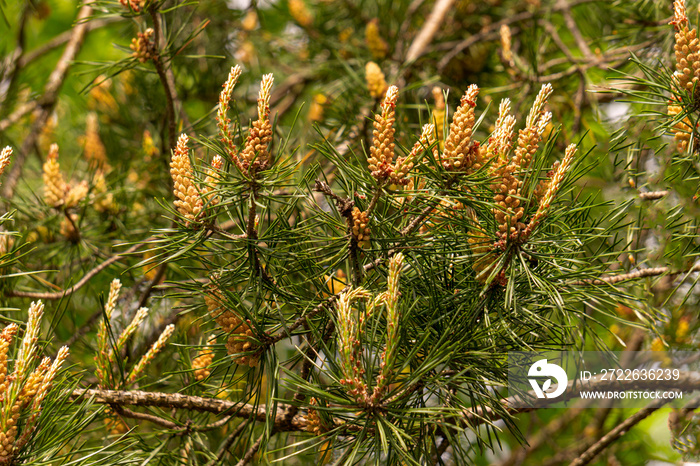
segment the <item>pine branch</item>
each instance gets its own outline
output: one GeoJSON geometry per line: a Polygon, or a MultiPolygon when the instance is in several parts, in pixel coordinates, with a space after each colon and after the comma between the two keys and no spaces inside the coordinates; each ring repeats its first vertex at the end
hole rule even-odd
{"type": "MultiPolygon", "coordinates": [[[[93,389],[77,389],[71,394],[70,399],[91,398],[97,403],[115,405],[147,406],[165,408],[190,410],[220,414],[226,413],[230,416],[254,420],[260,422],[267,422],[270,417],[266,406],[262,405],[257,406],[213,398],[156,392],[103,390],[93,389]]],[[[479,407],[464,409],[462,413],[462,423],[468,426],[476,426],[500,419],[505,412],[512,415],[532,411],[575,398],[575,391],[568,389],[559,398],[538,400],[537,406],[522,408],[513,408],[516,398],[501,399],[502,412],[489,407],[479,407]]],[[[624,385],[624,390],[683,390],[692,391],[700,389],[700,372],[681,372],[678,380],[644,380],[630,381],[624,385]]],[[[306,429],[306,417],[298,414],[288,420],[286,415],[291,405],[277,404],[274,415],[274,428],[278,431],[301,431],[306,429]]],[[[610,380],[603,380],[598,376],[589,380],[588,391],[620,390],[620,381],[610,380]]],[[[573,387],[574,381],[570,381],[569,388],[573,387]]]]}
{"type": "Polygon", "coordinates": [[[576,459],[570,463],[570,466],[583,466],[589,463],[603,450],[615,441],[628,432],[630,428],[637,424],[660,408],[671,401],[670,399],[660,399],[651,403],[646,407],[634,414],[614,428],[607,434],[601,438],[576,459]]]}
{"type": "Polygon", "coordinates": [[[649,192],[640,193],[639,198],[643,200],[657,200],[662,198],[668,195],[669,191],[665,190],[661,191],[649,192]]]}
{"type": "Polygon", "coordinates": [[[50,300],[58,300],[70,295],[85,285],[91,279],[96,275],[111,265],[117,262],[124,257],[137,251],[145,242],[134,245],[122,253],[113,256],[89,271],[73,286],[65,290],[56,292],[28,292],[9,290],[4,294],[8,297],[15,297],[50,300]]]}
{"type": "Polygon", "coordinates": [[[0,82],[0,109],[7,98],[13,87],[19,74],[21,67],[19,63],[24,53],[25,41],[25,32],[27,21],[30,15],[30,5],[24,5],[20,16],[17,37],[17,45],[15,49],[11,54],[7,56],[2,64],[0,75],[3,79],[0,82]]]}
{"type": "Polygon", "coordinates": [[[133,411],[118,405],[111,405],[112,409],[119,415],[125,417],[150,422],[167,429],[176,430],[185,430],[185,428],[175,423],[163,418],[151,414],[135,412],[133,411]]]}
{"type": "MultiPolygon", "coordinates": [[[[23,68],[43,56],[67,43],[70,39],[73,31],[65,31],[32,50],[25,53],[18,61],[18,67],[23,68]]],[[[87,32],[90,32],[118,22],[123,19],[119,17],[106,18],[93,20],[87,23],[87,32]]]]}
{"type": "MultiPolygon", "coordinates": [[[[94,389],[78,389],[72,392],[70,398],[74,400],[82,398],[92,398],[95,403],[124,406],[145,406],[189,410],[219,414],[226,414],[239,418],[252,419],[259,422],[266,422],[269,415],[267,408],[263,405],[257,406],[213,398],[156,392],[104,390],[94,389]]],[[[305,417],[296,414],[288,423],[281,422],[289,406],[282,404],[278,404],[275,411],[275,427],[279,429],[294,430],[304,430],[306,424],[305,417]]]]}
{"type": "Polygon", "coordinates": [[[625,281],[663,275],[668,274],[677,275],[681,274],[686,275],[691,273],[700,271],[700,263],[684,271],[672,272],[671,271],[670,267],[660,267],[641,269],[630,273],[599,278],[600,279],[591,279],[576,281],[569,284],[574,285],[591,285],[614,284],[625,281]]]}

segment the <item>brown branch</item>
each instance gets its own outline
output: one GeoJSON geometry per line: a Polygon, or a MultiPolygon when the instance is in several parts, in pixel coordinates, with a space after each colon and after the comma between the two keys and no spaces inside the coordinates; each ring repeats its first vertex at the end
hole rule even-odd
{"type": "Polygon", "coordinates": [[[155,286],[164,278],[168,263],[167,262],[160,265],[157,270],[155,275],[152,280],[150,280],[146,288],[143,292],[139,299],[138,307],[144,307],[151,295],[155,286]]]}
{"type": "MultiPolygon", "coordinates": [[[[407,37],[409,29],[413,21],[414,16],[417,11],[423,4],[426,0],[413,0],[403,16],[403,20],[398,33],[397,37],[402,39],[407,37]]],[[[406,45],[404,40],[400,40],[396,42],[394,57],[396,61],[400,61],[400,57],[403,56],[403,51],[406,45]]]]}
{"type": "Polygon", "coordinates": [[[610,432],[601,438],[577,458],[569,464],[572,466],[583,466],[587,464],[592,460],[603,450],[619,438],[627,433],[631,428],[666,404],[672,400],[668,399],[660,399],[651,403],[646,407],[642,409],[611,430],[610,432]]]}
{"type": "MultiPolygon", "coordinates": [[[[226,414],[233,417],[249,419],[260,422],[267,422],[271,414],[266,406],[262,405],[257,406],[213,398],[156,392],[85,389],[77,389],[70,394],[70,399],[91,398],[97,403],[115,405],[147,406],[174,409],[181,409],[220,414],[226,414]]],[[[506,413],[512,415],[537,410],[553,404],[576,398],[576,391],[569,389],[556,399],[539,399],[536,406],[515,408],[516,398],[508,398],[501,400],[502,411],[487,407],[465,408],[462,412],[462,424],[476,426],[499,419],[506,413]]],[[[700,389],[700,372],[681,372],[678,380],[644,380],[630,381],[624,384],[623,390],[683,390],[692,391],[700,389]]],[[[277,404],[274,414],[274,430],[279,431],[298,431],[305,430],[307,422],[305,416],[298,414],[288,421],[285,416],[290,406],[286,404],[277,404]]],[[[588,391],[598,391],[621,390],[620,381],[612,380],[602,380],[600,375],[589,380],[588,391]]],[[[568,386],[572,388],[576,381],[570,381],[568,386]]]]}
{"type": "Polygon", "coordinates": [[[586,403],[582,406],[566,410],[562,415],[555,418],[542,429],[538,431],[535,435],[527,439],[527,445],[523,445],[522,448],[514,449],[509,458],[499,464],[499,466],[512,466],[523,463],[527,456],[536,450],[554,435],[560,432],[581,414],[583,410],[588,407],[591,401],[586,401],[586,403]]]}
{"type": "Polygon", "coordinates": [[[29,153],[34,146],[56,104],[59,92],[66,78],[70,67],[81,48],[87,29],[87,24],[86,20],[92,12],[89,2],[80,9],[68,43],[56,66],[47,80],[42,97],[38,99],[34,113],[35,118],[31,128],[20,149],[14,156],[12,166],[3,184],[2,197],[7,200],[12,198],[22,172],[23,166],[29,153]]]}
{"type": "Polygon", "coordinates": [[[437,0],[429,16],[426,20],[421,29],[413,41],[406,54],[404,62],[405,64],[413,62],[421,56],[427,46],[433,39],[439,28],[444,22],[445,16],[452,6],[455,0],[437,0]]]}
{"type": "Polygon", "coordinates": [[[118,405],[112,405],[112,409],[119,415],[125,417],[150,422],[165,428],[175,430],[184,430],[187,428],[161,417],[149,414],[136,412],[118,405]]]}
{"type": "MultiPolygon", "coordinates": [[[[550,34],[552,40],[559,48],[564,54],[566,59],[565,63],[576,63],[579,61],[573,55],[560,36],[557,29],[550,21],[546,20],[542,20],[538,23],[542,24],[549,35],[550,34]]],[[[590,59],[586,61],[592,61],[590,59]]]]}
{"type": "Polygon", "coordinates": [[[39,100],[32,100],[32,101],[25,103],[21,105],[13,112],[4,119],[0,121],[0,131],[3,132],[8,128],[18,122],[22,118],[29,113],[35,110],[39,105],[39,100]]]}
{"type": "MultiPolygon", "coordinates": [[[[227,416],[212,423],[202,426],[192,426],[191,430],[195,431],[200,432],[217,429],[227,424],[234,416],[227,416]]],[[[247,421],[243,421],[244,424],[247,421]]]]}
{"type": "MultiPolygon", "coordinates": [[[[146,413],[136,412],[119,405],[111,405],[111,407],[117,414],[121,416],[139,420],[147,421],[168,429],[178,431],[182,434],[189,432],[203,432],[220,428],[227,424],[234,416],[227,416],[215,422],[203,426],[191,424],[189,419],[185,425],[181,425],[158,416],[146,413]]],[[[240,424],[245,425],[247,421],[244,421],[240,424]]]]}
{"type": "Polygon", "coordinates": [[[382,189],[383,185],[379,184],[376,189],[371,200],[369,205],[366,211],[367,216],[370,217],[377,204],[382,192],[383,192],[382,189]]]}
{"type": "Polygon", "coordinates": [[[662,198],[668,195],[669,191],[664,190],[664,191],[647,192],[641,193],[639,194],[639,198],[643,200],[657,200],[662,198]]]}
{"type": "Polygon", "coordinates": [[[573,285],[591,285],[614,284],[625,281],[668,274],[676,275],[681,274],[686,275],[691,273],[700,271],[700,264],[698,264],[685,271],[671,272],[670,267],[658,267],[642,269],[630,273],[605,277],[594,279],[581,280],[569,283],[573,285]]]}
{"type": "MultiPolygon", "coordinates": [[[[213,398],[156,392],[103,390],[93,389],[75,389],[69,397],[74,400],[82,398],[91,398],[96,402],[102,404],[125,406],[147,406],[174,409],[180,409],[221,414],[263,422],[267,421],[269,413],[265,406],[257,406],[213,398]]],[[[274,416],[277,428],[281,430],[304,430],[306,423],[305,417],[296,414],[287,424],[281,423],[288,405],[278,404],[274,416]]]]}
{"type": "MultiPolygon", "coordinates": [[[[581,400],[578,406],[568,410],[563,415],[556,418],[533,436],[527,439],[527,446],[514,450],[509,458],[502,462],[499,466],[512,466],[523,464],[526,458],[554,435],[563,429],[580,414],[583,409],[590,408],[592,400],[581,400]]],[[[628,367],[634,358],[635,352],[640,349],[646,336],[646,332],[638,328],[626,342],[626,347],[620,359],[620,367],[628,367]]],[[[601,406],[597,407],[599,415],[592,424],[595,425],[596,432],[600,432],[602,425],[614,406],[614,400],[602,400],[601,406]]],[[[579,454],[590,446],[591,442],[587,440],[581,444],[577,444],[570,448],[568,452],[555,456],[553,463],[558,464],[564,461],[564,458],[570,458],[579,454]]]]}
{"type": "MultiPolygon", "coordinates": [[[[248,450],[238,463],[237,462],[236,466],[244,466],[250,462],[259,449],[264,439],[267,434],[263,433],[257,440],[248,450]]],[[[269,435],[274,435],[274,430],[273,432],[269,435]]]]}
{"type": "Polygon", "coordinates": [[[405,228],[401,230],[400,234],[405,237],[410,234],[417,229],[420,225],[430,214],[435,208],[439,202],[438,200],[435,200],[422,210],[420,214],[411,221],[405,228]]]}
{"type": "Polygon", "coordinates": [[[475,44],[487,40],[492,40],[500,37],[498,31],[502,25],[508,25],[534,17],[534,13],[530,12],[522,12],[513,16],[487,26],[477,33],[470,36],[463,41],[450,47],[450,52],[446,53],[438,63],[438,70],[441,74],[447,65],[461,52],[475,44]]]}
{"type": "Polygon", "coordinates": [[[223,223],[219,226],[215,225],[207,225],[205,228],[214,233],[218,234],[223,237],[230,240],[243,240],[247,239],[247,235],[245,233],[240,235],[235,235],[229,234],[226,230],[235,226],[235,221],[228,221],[223,223]]]}
{"type": "Polygon", "coordinates": [[[71,227],[73,232],[75,232],[76,237],[73,237],[72,232],[69,235],[70,239],[77,244],[79,241],[81,236],[80,231],[78,227],[74,221],[71,215],[67,209],[63,210],[64,215],[71,227]]]}
{"type": "Polygon", "coordinates": [[[307,70],[295,73],[286,78],[280,85],[276,86],[270,97],[271,114],[278,115],[275,117],[279,120],[292,108],[301,94],[303,94],[308,84],[316,79],[316,75],[312,71],[307,70]]]}
{"type": "Polygon", "coordinates": [[[112,264],[118,261],[125,256],[134,252],[144,244],[142,243],[138,243],[122,253],[113,256],[88,272],[73,286],[65,290],[56,292],[28,292],[9,290],[4,294],[8,297],[16,297],[51,300],[61,299],[75,292],[83,286],[92,278],[100,272],[112,264]]]}
{"type": "Polygon", "coordinates": [[[320,180],[316,180],[314,190],[332,198],[336,201],[336,206],[339,213],[345,218],[351,218],[352,210],[354,206],[354,201],[348,198],[343,198],[334,193],[330,187],[326,182],[320,180]]]}
{"type": "MultiPolygon", "coordinates": [[[[81,327],[74,331],[70,338],[65,342],[64,346],[70,347],[77,341],[85,335],[99,319],[103,314],[104,310],[100,309],[93,313],[88,319],[81,327]]],[[[55,359],[57,355],[57,352],[53,354],[52,359],[55,359]]]]}

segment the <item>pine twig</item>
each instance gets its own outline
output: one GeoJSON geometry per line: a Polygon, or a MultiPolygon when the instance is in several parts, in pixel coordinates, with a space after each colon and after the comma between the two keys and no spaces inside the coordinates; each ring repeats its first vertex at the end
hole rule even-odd
{"type": "MultiPolygon", "coordinates": [[[[82,398],[92,398],[95,403],[124,406],[146,406],[207,412],[218,414],[226,414],[233,417],[250,419],[260,422],[266,422],[269,416],[268,409],[264,405],[256,406],[248,404],[242,404],[226,400],[184,395],[176,393],[148,392],[133,390],[126,391],[91,389],[75,389],[69,397],[74,400],[82,398]]],[[[288,406],[283,404],[278,404],[275,411],[276,429],[281,430],[305,430],[306,422],[304,417],[300,415],[295,416],[285,425],[281,421],[288,406]]]]}
{"type": "Polygon", "coordinates": [[[589,463],[603,450],[615,441],[628,432],[630,428],[637,424],[663,406],[671,401],[670,399],[660,399],[653,402],[630,417],[614,428],[607,434],[601,438],[576,459],[570,463],[570,466],[583,466],[589,463]]]}
{"type": "Polygon", "coordinates": [[[423,25],[420,31],[413,41],[406,54],[405,63],[411,63],[421,56],[423,52],[432,40],[440,27],[444,22],[445,16],[452,6],[455,0],[437,0],[429,16],[423,25]]]}
{"type": "Polygon", "coordinates": [[[167,268],[168,263],[166,262],[159,266],[155,275],[152,280],[149,281],[146,288],[139,299],[138,307],[144,307],[151,295],[155,286],[162,280],[165,275],[167,268]]]}
{"type": "Polygon", "coordinates": [[[293,331],[305,324],[309,319],[314,317],[327,307],[331,306],[335,303],[342,292],[349,290],[349,286],[347,286],[338,293],[329,297],[305,315],[300,317],[290,325],[285,327],[278,333],[270,338],[267,344],[272,345],[291,335],[293,331]]]}
{"type": "Polygon", "coordinates": [[[73,286],[65,290],[56,292],[27,292],[11,290],[7,291],[5,295],[8,297],[16,297],[36,299],[53,300],[61,299],[70,295],[85,285],[91,279],[100,272],[121,259],[125,256],[134,252],[144,244],[140,242],[122,253],[113,256],[89,271],[73,286]]]}
{"type": "Polygon", "coordinates": [[[670,267],[660,267],[641,269],[630,273],[599,278],[600,279],[589,279],[572,282],[573,285],[591,285],[614,284],[624,281],[668,274],[676,275],[681,274],[687,275],[687,274],[700,271],[700,264],[698,264],[685,271],[673,272],[672,273],[670,267]]]}
{"type": "MultiPolygon", "coordinates": [[[[248,450],[238,463],[236,463],[236,466],[244,466],[250,462],[259,449],[267,433],[263,433],[257,440],[248,450]]],[[[274,430],[271,434],[272,435],[274,434],[274,430]]]]}
{"type": "Polygon", "coordinates": [[[649,192],[639,193],[639,198],[643,200],[657,200],[662,198],[668,195],[669,191],[665,190],[661,191],[649,192]]]}
{"type": "Polygon", "coordinates": [[[179,425],[173,422],[158,416],[146,413],[139,413],[118,405],[112,405],[111,407],[115,412],[117,414],[124,417],[145,421],[147,421],[167,429],[176,430],[185,430],[185,427],[179,425]]]}
{"type": "Polygon", "coordinates": [[[0,109],[6,100],[15,84],[21,68],[19,63],[25,51],[25,30],[28,19],[30,15],[30,4],[23,7],[19,21],[17,36],[17,45],[14,51],[3,60],[0,75],[3,79],[0,82],[0,109]]]}

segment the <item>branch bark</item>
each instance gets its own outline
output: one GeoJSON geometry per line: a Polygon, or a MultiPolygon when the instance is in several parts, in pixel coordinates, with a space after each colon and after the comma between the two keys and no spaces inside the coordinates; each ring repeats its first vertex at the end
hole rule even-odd
{"type": "MultiPolygon", "coordinates": [[[[268,408],[262,405],[257,406],[213,398],[156,392],[104,390],[94,389],[78,389],[73,391],[69,398],[73,400],[84,398],[92,398],[95,403],[124,406],[146,406],[173,409],[180,409],[231,415],[240,418],[246,418],[261,422],[266,422],[268,415],[268,408]]],[[[305,417],[297,415],[288,421],[287,430],[304,430],[306,423],[305,417]]],[[[288,405],[278,404],[275,413],[275,419],[279,421],[283,418],[288,405]]],[[[280,421],[278,428],[282,429],[283,425],[280,421]]]]}
{"type": "Polygon", "coordinates": [[[700,264],[698,264],[685,271],[672,272],[670,267],[658,267],[642,269],[630,273],[605,277],[597,279],[580,280],[570,283],[573,285],[593,285],[614,284],[625,281],[668,274],[682,274],[686,275],[691,273],[700,271],[700,264]]]}

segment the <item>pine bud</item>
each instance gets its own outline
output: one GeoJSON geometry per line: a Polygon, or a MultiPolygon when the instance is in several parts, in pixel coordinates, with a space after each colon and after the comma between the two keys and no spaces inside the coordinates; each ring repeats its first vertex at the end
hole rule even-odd
{"type": "Polygon", "coordinates": [[[476,121],[475,114],[476,101],[479,89],[476,85],[470,85],[461,100],[460,105],[455,112],[450,127],[450,132],[445,142],[444,149],[444,156],[443,165],[446,170],[455,170],[462,171],[470,169],[474,161],[475,154],[478,153],[478,143],[472,143],[472,135],[473,127],[476,121]]]}
{"type": "Polygon", "coordinates": [[[130,47],[133,51],[132,56],[142,63],[157,58],[158,53],[155,47],[154,35],[154,31],[151,27],[142,32],[139,32],[136,38],[133,38],[130,47]]]}
{"type": "Polygon", "coordinates": [[[368,22],[365,31],[365,39],[368,48],[375,59],[382,59],[388,54],[389,47],[385,40],[381,36],[379,30],[379,20],[375,18],[368,22]]]}
{"type": "Polygon", "coordinates": [[[366,249],[370,248],[370,238],[369,219],[366,212],[362,212],[358,207],[354,207],[352,213],[353,224],[351,230],[352,235],[356,242],[362,247],[366,249]]]}
{"type": "Polygon", "coordinates": [[[237,149],[234,143],[234,137],[231,128],[231,121],[227,114],[229,107],[233,89],[237,82],[242,72],[241,67],[237,65],[232,67],[225,83],[219,97],[219,106],[216,118],[219,130],[220,137],[226,148],[228,154],[237,165],[239,164],[237,153],[237,149]]]}
{"type": "Polygon", "coordinates": [[[501,49],[501,55],[504,61],[509,67],[513,67],[514,64],[511,41],[511,32],[509,27],[504,23],[499,30],[500,35],[501,49]]]}
{"type": "Polygon", "coordinates": [[[52,207],[59,207],[63,204],[68,188],[60,171],[60,166],[58,162],[58,144],[52,144],[43,167],[44,197],[45,203],[52,207]]]}
{"type": "Polygon", "coordinates": [[[187,135],[183,133],[178,140],[170,165],[170,172],[173,180],[175,200],[174,203],[178,210],[188,221],[187,223],[196,222],[203,207],[203,203],[199,191],[196,186],[193,179],[193,172],[189,157],[188,140],[187,135]]]}
{"type": "Polygon", "coordinates": [[[311,13],[303,0],[289,0],[288,5],[290,14],[299,25],[303,27],[309,27],[313,22],[313,17],[311,13]]]}
{"type": "Polygon", "coordinates": [[[382,113],[376,117],[374,123],[373,138],[368,159],[368,165],[374,178],[380,182],[385,181],[391,174],[393,170],[392,166],[394,155],[395,146],[394,139],[395,130],[394,126],[395,120],[395,108],[398,95],[398,88],[395,86],[390,86],[381,105],[382,113]]]}
{"type": "Polygon", "coordinates": [[[365,69],[366,79],[369,93],[372,98],[378,99],[385,95],[388,87],[383,73],[379,65],[371,61],[366,64],[365,69]]]}
{"type": "Polygon", "coordinates": [[[11,147],[9,146],[5,146],[0,153],[0,175],[1,175],[9,164],[10,162],[13,151],[11,147]]]}
{"type": "Polygon", "coordinates": [[[209,365],[212,363],[214,357],[214,353],[211,347],[216,344],[216,335],[211,335],[207,341],[207,347],[200,350],[192,362],[192,366],[195,375],[195,379],[199,381],[203,380],[210,375],[209,365]]]}
{"type": "Polygon", "coordinates": [[[97,114],[93,112],[89,112],[86,118],[86,128],[83,140],[84,156],[92,166],[102,167],[107,163],[106,150],[99,133],[99,124],[97,114]]]}
{"type": "Polygon", "coordinates": [[[271,73],[263,76],[259,93],[258,102],[258,120],[254,121],[249,131],[249,134],[243,150],[240,155],[242,169],[248,171],[251,167],[254,173],[268,168],[271,163],[271,156],[268,150],[268,146],[272,140],[272,127],[269,118],[270,109],[269,104],[274,77],[271,73]]]}

